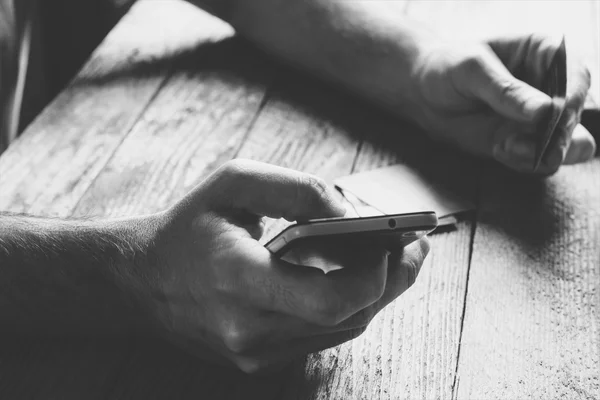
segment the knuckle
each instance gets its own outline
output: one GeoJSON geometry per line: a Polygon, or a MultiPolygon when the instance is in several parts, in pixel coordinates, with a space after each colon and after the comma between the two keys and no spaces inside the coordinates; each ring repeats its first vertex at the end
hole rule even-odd
{"type": "Polygon", "coordinates": [[[523,39],[525,54],[533,54],[538,53],[541,51],[545,51],[550,48],[554,48],[555,46],[554,41],[551,36],[541,32],[532,32],[527,35],[523,37],[523,39]]]}
{"type": "Polygon", "coordinates": [[[257,358],[249,357],[239,357],[234,360],[234,364],[243,372],[250,375],[260,375],[268,370],[268,363],[263,360],[257,358]]]}
{"type": "Polygon", "coordinates": [[[223,176],[227,178],[234,178],[246,175],[250,167],[248,160],[239,159],[236,159],[225,162],[220,169],[220,176],[223,176]]]}
{"type": "Polygon", "coordinates": [[[478,52],[472,51],[460,60],[458,67],[464,72],[465,76],[470,76],[474,74],[477,74],[483,70],[485,63],[484,57],[478,52]]]}
{"type": "Polygon", "coordinates": [[[252,334],[246,330],[242,328],[233,326],[226,329],[223,335],[223,342],[225,346],[231,353],[236,354],[243,354],[252,349],[255,342],[255,340],[252,334]]]}
{"type": "Polygon", "coordinates": [[[546,34],[538,32],[533,32],[529,34],[527,38],[527,42],[531,45],[539,44],[548,41],[549,37],[546,34]]]}
{"type": "Polygon", "coordinates": [[[506,80],[498,83],[499,87],[499,91],[503,98],[512,98],[514,95],[519,89],[519,88],[515,82],[511,80],[506,80]]]}
{"type": "Polygon", "coordinates": [[[303,199],[310,202],[320,199],[325,196],[328,190],[328,186],[324,180],[316,176],[308,174],[306,174],[299,178],[299,186],[301,194],[300,193],[301,198],[303,193],[307,198],[303,199]]]}

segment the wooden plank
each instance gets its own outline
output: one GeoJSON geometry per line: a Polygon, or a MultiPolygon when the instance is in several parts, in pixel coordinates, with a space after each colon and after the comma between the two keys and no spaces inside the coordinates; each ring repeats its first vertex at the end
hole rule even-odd
{"type": "Polygon", "coordinates": [[[143,115],[81,200],[74,212],[78,216],[124,216],[161,210],[177,200],[223,163],[236,155],[261,107],[274,70],[273,66],[266,63],[264,58],[236,39],[227,39],[204,49],[200,48],[177,63],[176,70],[143,115]]]}
{"type": "Polygon", "coordinates": [[[600,159],[596,158],[593,162],[563,169],[555,176],[545,181],[532,181],[500,171],[489,172],[482,190],[481,210],[475,236],[459,369],[459,398],[574,398],[591,399],[600,397],[600,319],[598,286],[600,281],[600,209],[600,159]]]}
{"type": "Polygon", "coordinates": [[[407,16],[422,21],[445,35],[450,35],[454,38],[471,40],[517,33],[527,34],[537,32],[553,35],[565,34],[569,50],[585,62],[592,75],[591,98],[588,103],[589,107],[600,107],[600,3],[594,0],[551,1],[543,2],[535,0],[486,0],[480,1],[458,0],[421,0],[410,2],[407,8],[407,16]]]}
{"type": "MultiPolygon", "coordinates": [[[[599,363],[598,292],[600,253],[597,248],[600,229],[597,207],[600,197],[598,159],[590,164],[563,168],[559,174],[544,183],[533,181],[496,169],[485,173],[466,301],[466,309],[454,395],[460,398],[599,398],[598,367],[599,363]]],[[[599,100],[598,3],[593,1],[545,2],[526,1],[513,2],[503,1],[469,2],[431,2],[411,2],[408,11],[411,16],[427,20],[441,30],[465,37],[478,37],[509,32],[540,31],[550,33],[565,32],[571,46],[585,57],[595,82],[592,91],[599,100]]]]}
{"type": "Polygon", "coordinates": [[[231,33],[231,28],[189,6],[173,2],[159,3],[139,2],[130,13],[107,38],[71,85],[32,123],[26,132],[0,158],[0,185],[2,192],[0,199],[0,210],[45,215],[68,215],[73,206],[86,190],[134,124],[165,79],[171,61],[179,52],[189,50],[204,42],[215,40],[231,33]]]}
{"type": "MultiPolygon", "coordinates": [[[[472,222],[464,221],[459,224],[456,231],[438,234],[432,237],[432,251],[425,263],[416,285],[382,311],[373,321],[365,333],[351,342],[308,357],[305,369],[286,390],[287,398],[302,399],[348,399],[451,398],[456,368],[470,250],[472,222]]],[[[473,199],[476,194],[477,170],[473,161],[434,145],[423,137],[423,132],[379,113],[366,113],[353,127],[366,136],[355,164],[354,173],[400,162],[409,165],[427,175],[432,182],[454,186],[473,199]]]]}

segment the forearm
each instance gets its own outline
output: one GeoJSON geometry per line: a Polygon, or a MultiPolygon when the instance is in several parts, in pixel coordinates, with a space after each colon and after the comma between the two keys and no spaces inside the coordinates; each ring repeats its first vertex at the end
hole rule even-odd
{"type": "Polygon", "coordinates": [[[413,66],[422,51],[439,39],[419,23],[404,17],[402,7],[394,2],[376,2],[329,0],[255,0],[251,1],[239,0],[195,0],[196,5],[204,6],[219,3],[221,12],[217,14],[232,24],[239,33],[274,55],[372,100],[401,114],[409,115],[414,107],[413,66]]]}
{"type": "Polygon", "coordinates": [[[136,313],[134,292],[130,290],[136,258],[145,253],[143,241],[129,222],[69,221],[0,214],[0,330],[4,333],[47,334],[83,334],[106,335],[133,333],[142,327],[140,315],[136,313]]]}

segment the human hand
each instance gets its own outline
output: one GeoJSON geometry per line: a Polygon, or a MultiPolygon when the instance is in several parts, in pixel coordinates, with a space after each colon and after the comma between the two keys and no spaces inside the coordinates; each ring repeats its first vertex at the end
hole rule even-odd
{"type": "MultiPolygon", "coordinates": [[[[510,168],[522,172],[533,172],[534,159],[536,152],[536,126],[551,106],[551,99],[539,89],[560,41],[541,35],[528,35],[488,40],[484,43],[466,46],[462,44],[442,44],[423,53],[415,65],[415,87],[422,114],[415,118],[433,137],[447,141],[472,154],[493,158],[510,168]]],[[[585,162],[594,156],[596,144],[592,136],[579,122],[590,83],[589,71],[569,53],[568,58],[568,82],[566,108],[556,129],[559,139],[547,151],[540,167],[536,172],[547,175],[556,172],[561,165],[585,162]]]]}
{"type": "Polygon", "coordinates": [[[154,233],[148,252],[150,261],[136,270],[137,296],[161,335],[191,352],[205,358],[232,364],[248,373],[261,372],[282,366],[294,358],[342,343],[360,335],[377,312],[411,286],[428,251],[428,241],[422,240],[390,254],[382,248],[362,247],[358,244],[336,243],[323,250],[322,259],[343,264],[343,269],[326,274],[315,268],[306,268],[274,257],[258,240],[262,234],[262,216],[292,220],[342,216],[346,210],[337,203],[330,190],[321,180],[310,175],[256,162],[237,160],[226,164],[169,210],[151,218],[154,233]]]}

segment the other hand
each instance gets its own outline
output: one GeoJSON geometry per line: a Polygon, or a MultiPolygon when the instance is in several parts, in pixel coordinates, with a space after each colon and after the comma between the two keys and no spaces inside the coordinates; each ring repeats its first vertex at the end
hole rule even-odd
{"type": "MultiPolygon", "coordinates": [[[[433,137],[450,142],[472,154],[493,158],[510,168],[522,172],[532,172],[536,150],[536,125],[551,105],[550,97],[539,90],[553,56],[560,42],[555,38],[542,35],[528,35],[495,39],[479,44],[441,44],[424,52],[415,65],[415,85],[423,114],[418,117],[420,123],[433,137]]],[[[594,157],[596,143],[592,136],[579,122],[590,83],[590,73],[570,52],[568,56],[568,83],[566,108],[557,127],[559,138],[553,147],[548,149],[537,173],[552,174],[562,165],[584,162],[594,157]]]]}

